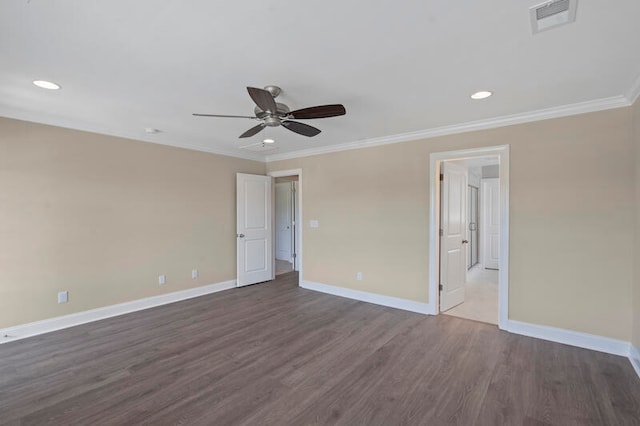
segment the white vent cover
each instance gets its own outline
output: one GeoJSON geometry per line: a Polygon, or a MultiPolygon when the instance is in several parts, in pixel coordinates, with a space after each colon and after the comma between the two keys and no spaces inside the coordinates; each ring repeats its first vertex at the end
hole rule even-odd
{"type": "Polygon", "coordinates": [[[577,0],[557,0],[553,1],[549,1],[539,5],[530,8],[532,30],[534,34],[543,31],[562,25],[570,23],[575,21],[577,4],[577,0]]]}

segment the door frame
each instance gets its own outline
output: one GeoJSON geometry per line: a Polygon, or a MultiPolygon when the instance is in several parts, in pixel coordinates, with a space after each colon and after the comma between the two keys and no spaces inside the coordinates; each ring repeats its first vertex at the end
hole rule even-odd
{"type": "Polygon", "coordinates": [[[441,152],[430,153],[429,174],[430,200],[429,219],[429,303],[433,308],[433,314],[437,316],[440,312],[440,304],[438,288],[438,282],[440,263],[440,240],[439,236],[440,222],[439,212],[440,208],[440,175],[442,162],[448,160],[461,160],[476,157],[497,156],[499,161],[500,201],[501,220],[500,229],[500,266],[498,274],[499,304],[499,316],[498,327],[504,330],[508,328],[509,278],[509,158],[510,145],[505,145],[441,152]]]}
{"type": "MultiPolygon", "coordinates": [[[[298,285],[302,282],[302,275],[303,269],[302,254],[303,224],[302,220],[303,216],[302,193],[303,186],[302,181],[303,177],[301,168],[295,169],[272,171],[267,173],[267,176],[271,176],[272,178],[294,176],[298,176],[298,182],[296,190],[296,208],[295,227],[296,257],[294,265],[294,271],[297,262],[298,270],[298,276],[299,280],[298,285]]],[[[275,186],[274,184],[272,194],[272,208],[274,212],[273,216],[275,221],[275,186]]],[[[273,249],[273,255],[274,271],[275,269],[275,230],[274,228],[273,249]]]]}

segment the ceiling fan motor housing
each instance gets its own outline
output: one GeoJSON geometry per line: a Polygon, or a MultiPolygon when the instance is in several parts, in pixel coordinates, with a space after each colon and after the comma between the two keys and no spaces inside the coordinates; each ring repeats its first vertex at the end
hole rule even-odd
{"type": "Polygon", "coordinates": [[[277,117],[269,116],[265,118],[264,119],[264,124],[267,126],[272,127],[276,127],[280,125],[281,123],[279,118],[277,117]]]}
{"type": "Polygon", "coordinates": [[[269,86],[265,86],[264,89],[269,92],[272,96],[274,98],[278,97],[281,92],[281,88],[277,86],[273,85],[267,85],[269,86]]]}
{"type": "MultiPolygon", "coordinates": [[[[285,117],[289,114],[290,110],[288,106],[282,103],[276,103],[276,106],[277,110],[275,115],[279,117],[285,117]]],[[[257,117],[261,119],[265,119],[269,117],[269,113],[266,112],[257,106],[254,109],[254,113],[257,117]]]]}

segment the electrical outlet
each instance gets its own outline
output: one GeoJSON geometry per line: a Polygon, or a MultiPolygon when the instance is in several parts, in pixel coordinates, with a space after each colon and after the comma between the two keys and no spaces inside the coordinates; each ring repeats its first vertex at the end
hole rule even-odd
{"type": "Polygon", "coordinates": [[[199,274],[197,269],[193,269],[191,275],[192,279],[197,279],[199,274]]]}
{"type": "Polygon", "coordinates": [[[60,304],[69,302],[68,301],[68,291],[60,291],[62,292],[58,292],[58,303],[60,304]]]}
{"type": "Polygon", "coordinates": [[[166,279],[165,275],[160,275],[158,281],[160,286],[165,285],[166,281],[166,279]]]}
{"type": "Polygon", "coordinates": [[[363,276],[362,272],[357,272],[356,277],[356,279],[360,281],[363,280],[363,276]]]}

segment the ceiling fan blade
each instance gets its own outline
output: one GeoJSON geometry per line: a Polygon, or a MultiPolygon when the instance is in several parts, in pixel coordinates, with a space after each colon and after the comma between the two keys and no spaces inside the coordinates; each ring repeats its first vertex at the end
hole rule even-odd
{"type": "Polygon", "coordinates": [[[251,116],[247,116],[227,115],[207,114],[194,113],[191,115],[195,116],[208,117],[212,117],[231,118],[242,118],[257,119],[257,117],[251,116]]]}
{"type": "Polygon", "coordinates": [[[289,113],[289,116],[296,119],[304,119],[325,118],[339,116],[346,114],[346,110],[344,106],[340,104],[334,104],[330,105],[326,105],[310,107],[293,111],[289,113]]]}
{"type": "Polygon", "coordinates": [[[265,128],[266,125],[263,123],[260,124],[251,128],[238,137],[241,138],[247,138],[252,136],[258,133],[265,128]]]}
{"type": "Polygon", "coordinates": [[[301,123],[289,120],[285,120],[281,122],[282,125],[291,131],[309,137],[315,136],[321,132],[320,130],[314,127],[301,123]]]}
{"type": "Polygon", "coordinates": [[[266,90],[252,87],[247,87],[248,92],[250,96],[259,108],[266,112],[269,112],[273,114],[277,112],[276,102],[270,92],[266,90]]]}

